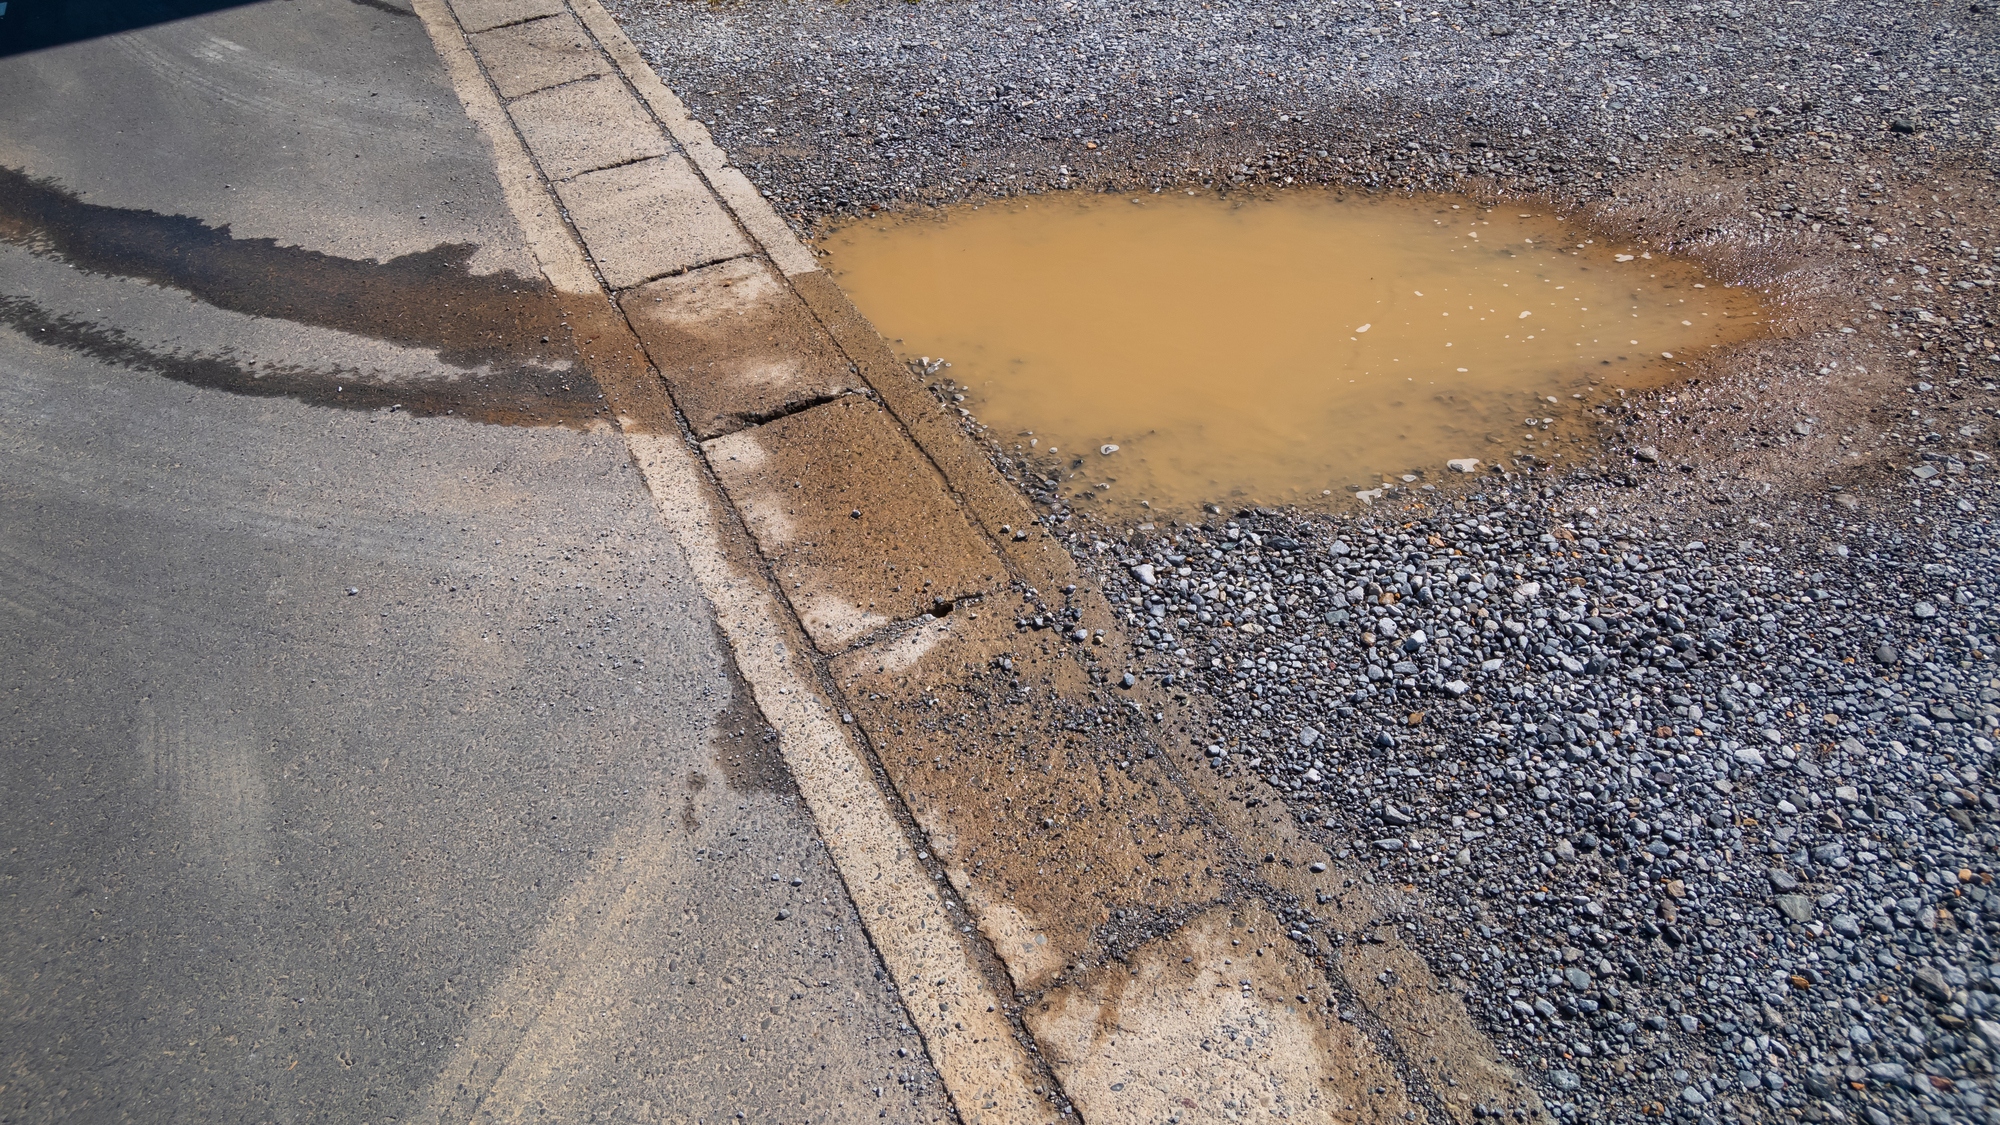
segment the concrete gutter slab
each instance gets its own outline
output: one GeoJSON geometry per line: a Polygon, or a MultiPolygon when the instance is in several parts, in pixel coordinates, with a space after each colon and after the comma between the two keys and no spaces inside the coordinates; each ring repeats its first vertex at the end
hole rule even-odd
{"type": "Polygon", "coordinates": [[[697,437],[706,440],[865,387],[827,332],[769,264],[757,257],[744,257],[657,281],[622,295],[620,305],[670,385],[674,399],[697,437]]]}
{"type": "Polygon", "coordinates": [[[681,157],[676,155],[599,171],[554,186],[593,259],[613,290],[625,289],[659,277],[753,252],[751,247],[720,204],[681,157]]]}
{"type": "Polygon", "coordinates": [[[1000,560],[967,521],[933,466],[880,405],[856,394],[761,426],[705,442],[703,446],[717,475],[817,647],[834,652],[891,623],[919,617],[943,603],[996,590],[1006,578],[1000,560]]]}
{"type": "Polygon", "coordinates": [[[612,78],[579,82],[524,97],[512,103],[509,110],[529,148],[552,181],[564,181],[589,172],[667,154],[669,150],[665,137],[622,83],[612,78]]]}
{"type": "Polygon", "coordinates": [[[610,73],[609,65],[591,43],[583,27],[569,14],[506,27],[469,37],[500,95],[510,99],[548,88],[610,73]]]}
{"type": "MultiPolygon", "coordinates": [[[[979,605],[977,617],[958,613],[831,661],[837,684],[908,808],[926,835],[1017,988],[1030,993],[1049,988],[1067,966],[1101,959],[1100,930],[1118,909],[1156,918],[1180,917],[1214,902],[1224,894],[1204,816],[1166,772],[1164,760],[1133,755],[1128,769],[1104,769],[1101,755],[1129,736],[1125,728],[1108,724],[1083,735],[1074,728],[1081,700],[1092,700],[1091,665],[1114,648],[1075,643],[1061,627],[1021,630],[1016,616],[1035,611],[1011,594],[979,605]],[[941,714],[979,715],[971,727],[939,724],[941,714]]],[[[1099,705],[1107,714],[1123,704],[1106,698],[1099,705]]]]}
{"type": "MultiPolygon", "coordinates": [[[[983,451],[964,434],[957,415],[932,396],[921,380],[916,379],[824,270],[790,275],[794,288],[885,402],[933,459],[980,525],[1000,546],[1021,577],[1034,587],[1054,591],[1077,581],[1077,571],[1065,548],[1050,535],[1019,491],[996,472],[983,451]]],[[[1091,628],[1103,627],[1108,622],[1092,619],[1091,628]]]]}
{"type": "Polygon", "coordinates": [[[559,14],[565,11],[561,0],[452,0],[451,8],[465,32],[474,33],[506,25],[559,14]]]}
{"type": "Polygon", "coordinates": [[[1363,1031],[1326,1006],[1325,976],[1283,937],[1284,928],[1267,909],[1251,906],[1209,910],[1178,930],[1051,993],[1024,1015],[1084,1120],[1099,1125],[1185,1120],[1206,1121],[1284,1119],[1347,1122],[1405,1122],[1418,1112],[1393,1064],[1381,1055],[1363,1031]]]}

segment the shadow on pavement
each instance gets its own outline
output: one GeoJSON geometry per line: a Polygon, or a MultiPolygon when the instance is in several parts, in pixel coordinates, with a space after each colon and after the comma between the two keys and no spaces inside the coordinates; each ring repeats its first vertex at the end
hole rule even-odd
{"type": "MultiPolygon", "coordinates": [[[[100,0],[16,0],[0,7],[0,58],[22,54],[247,5],[240,0],[132,0],[105,2],[100,0]]],[[[384,0],[354,0],[367,6],[402,15],[413,15],[384,0]]]]}

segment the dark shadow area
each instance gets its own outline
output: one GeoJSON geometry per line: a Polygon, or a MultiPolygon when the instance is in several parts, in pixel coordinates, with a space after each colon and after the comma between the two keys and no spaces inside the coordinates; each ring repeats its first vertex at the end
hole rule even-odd
{"type": "MultiPolygon", "coordinates": [[[[242,0],[82,0],[10,0],[0,18],[0,58],[26,53],[248,5],[242,0]]],[[[388,8],[387,0],[376,0],[368,6],[388,8]]]]}

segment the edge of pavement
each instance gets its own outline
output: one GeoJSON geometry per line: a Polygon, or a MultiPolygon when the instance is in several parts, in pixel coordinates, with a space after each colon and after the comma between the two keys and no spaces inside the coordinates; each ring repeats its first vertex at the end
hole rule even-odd
{"type": "MultiPolygon", "coordinates": [[[[1027,935],[1050,955],[1104,951],[1090,921],[1105,903],[1080,903],[1036,938],[1026,904],[994,900],[957,854],[973,791],[918,782],[932,762],[913,759],[926,719],[905,740],[902,719],[996,676],[977,667],[1017,641],[1016,611],[1037,616],[1041,597],[1066,604],[1053,651],[1045,634],[1019,642],[1022,658],[1079,702],[1107,681],[1098,660],[1121,651],[1120,616],[1013,488],[847,298],[596,0],[413,0],[469,115],[488,141],[507,200],[574,327],[663,522],[674,531],[738,664],[961,1119],[999,1124],[1081,1116],[1102,1122],[1197,1108],[1173,1083],[1200,1085],[1216,1099],[1277,1098],[1387,1121],[1423,1104],[1466,1110],[1474,1096],[1538,1104],[1458,1011],[1430,1010],[1413,997],[1444,990],[1414,956],[1342,969],[1327,955],[1328,985],[1360,1000],[1380,1034],[1350,1036],[1274,971],[1241,983],[1241,1017],[1284,1026],[1292,1061],[1267,1073],[1220,1059],[1189,1027],[1231,1011],[1237,991],[1181,971],[1197,951],[1226,952],[1230,929],[1282,899],[1304,901],[1307,885],[1260,876],[1226,892],[1221,872],[1189,870],[1184,925],[1155,939],[1124,968],[1030,964],[1002,942],[1027,935]],[[1396,1043],[1397,1032],[1434,1038],[1443,1027],[1473,1067],[1450,1095],[1396,1043]],[[1401,970],[1403,1000],[1346,983],[1357,968],[1401,970]],[[1113,1075],[1157,1070],[1144,1095],[1112,1099],[1113,1075]],[[1363,1073],[1403,1078],[1393,1096],[1370,1105],[1363,1073]]],[[[1194,831],[1211,816],[1239,841],[1310,847],[1296,832],[1253,825],[1201,780],[1176,780],[1164,765],[1124,774],[1098,788],[1104,810],[1131,796],[1182,789],[1212,814],[1169,796],[1159,807],[1194,831]]],[[[1000,869],[1034,851],[1002,836],[1029,830],[1019,808],[985,826],[1000,869]]],[[[1055,775],[1053,750],[1035,782],[1050,791],[1094,783],[1097,766],[1077,759],[1055,775]]],[[[1127,700],[1141,723],[1165,702],[1127,700]]],[[[1327,924],[1364,925],[1359,902],[1327,924]]],[[[1169,743],[1164,727],[1134,737],[1169,743]]]]}
{"type": "MultiPolygon", "coordinates": [[[[490,79],[473,42],[474,33],[562,14],[559,2],[506,3],[412,0],[468,113],[490,145],[506,198],[548,281],[560,293],[581,298],[591,329],[619,338],[614,372],[598,372],[663,521],[674,530],[762,713],[779,735],[780,747],[869,932],[962,1119],[968,1122],[1052,1121],[1058,1116],[1053,1079],[1012,1017],[954,902],[917,858],[919,851],[875,777],[869,756],[843,725],[809,641],[757,561],[756,549],[690,433],[681,426],[632,326],[619,313],[602,270],[604,259],[590,244],[490,79]]],[[[742,176],[720,154],[595,0],[572,0],[571,6],[738,219],[779,268],[818,272],[810,254],[742,176]]]]}

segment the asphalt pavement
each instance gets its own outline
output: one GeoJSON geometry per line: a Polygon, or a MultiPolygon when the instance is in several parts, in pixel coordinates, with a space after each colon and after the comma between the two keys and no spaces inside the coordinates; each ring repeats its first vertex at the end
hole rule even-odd
{"type": "Polygon", "coordinates": [[[403,1121],[515,1118],[930,1120],[952,1112],[672,538],[594,391],[586,341],[565,335],[569,310],[547,289],[420,21],[392,4],[322,1],[252,5],[0,59],[0,173],[9,177],[0,227],[0,661],[8,693],[1,759],[0,1120],[403,1121]]]}

